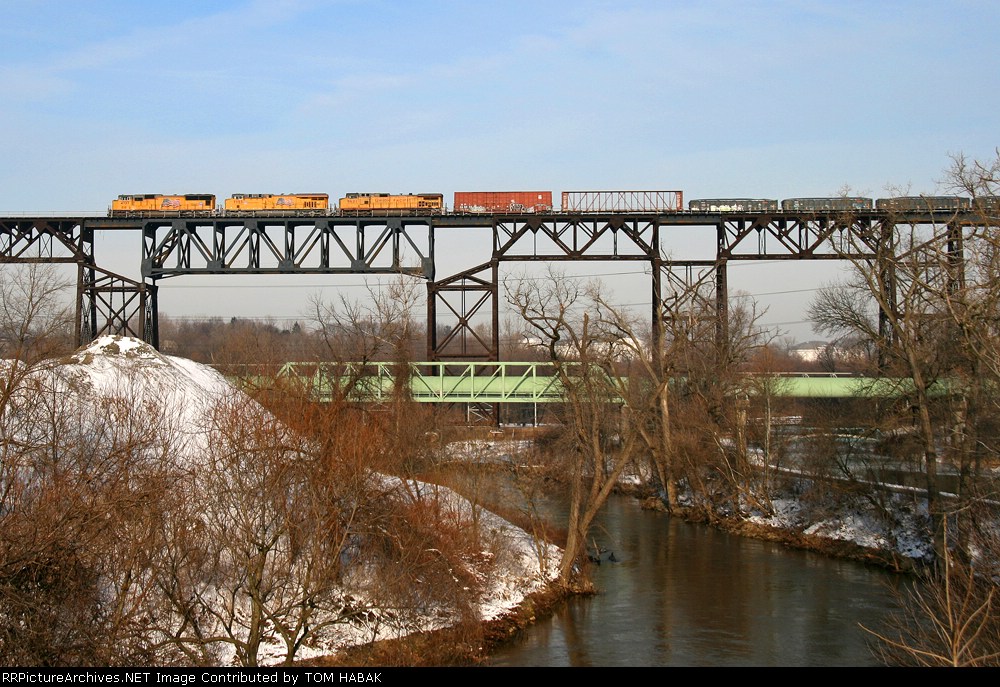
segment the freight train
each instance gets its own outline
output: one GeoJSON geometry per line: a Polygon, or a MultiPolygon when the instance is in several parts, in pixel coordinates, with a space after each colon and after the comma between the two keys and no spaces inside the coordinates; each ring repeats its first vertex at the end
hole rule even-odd
{"type": "MultiPolygon", "coordinates": [[[[157,194],[121,195],[110,204],[109,217],[290,216],[422,215],[444,214],[447,210],[442,193],[401,194],[377,193],[348,193],[332,207],[327,193],[294,193],[290,194],[233,194],[220,208],[212,194],[188,194],[166,195],[157,194]]],[[[682,192],[678,191],[583,191],[562,193],[562,212],[683,212],[682,192]]],[[[550,213],[554,211],[552,191],[489,191],[485,192],[455,192],[451,214],[503,214],[550,213]]]]}
{"type": "MultiPolygon", "coordinates": [[[[233,194],[219,207],[214,194],[153,194],[121,195],[111,202],[109,217],[181,217],[429,215],[449,213],[442,193],[397,194],[383,193],[348,193],[332,207],[329,195],[324,193],[294,193],[290,194],[233,194]]],[[[684,212],[682,191],[562,191],[561,209],[554,208],[552,191],[489,191],[485,192],[455,192],[450,214],[592,213],[677,213],[684,212]]],[[[776,199],[746,198],[691,199],[687,211],[693,213],[775,213],[888,211],[959,211],[972,209],[972,201],[968,198],[955,196],[907,196],[875,199],[864,197],[819,197],[776,199]]],[[[994,208],[1000,205],[995,199],[985,199],[983,207],[994,208]]]]}

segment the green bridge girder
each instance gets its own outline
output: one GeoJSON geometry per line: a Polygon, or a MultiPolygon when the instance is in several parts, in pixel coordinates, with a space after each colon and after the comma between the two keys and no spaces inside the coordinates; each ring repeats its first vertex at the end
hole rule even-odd
{"type": "MultiPolygon", "coordinates": [[[[408,362],[409,398],[422,403],[558,403],[564,400],[563,386],[550,363],[529,362],[408,362]]],[[[386,362],[336,364],[328,363],[286,363],[277,374],[279,378],[298,380],[322,401],[332,400],[335,391],[353,382],[355,390],[350,398],[384,403],[394,397],[395,381],[399,374],[399,364],[386,362]]],[[[747,378],[747,395],[755,395],[767,391],[773,396],[791,398],[891,397],[907,393],[911,385],[908,380],[821,374],[780,374],[747,378]]]]}

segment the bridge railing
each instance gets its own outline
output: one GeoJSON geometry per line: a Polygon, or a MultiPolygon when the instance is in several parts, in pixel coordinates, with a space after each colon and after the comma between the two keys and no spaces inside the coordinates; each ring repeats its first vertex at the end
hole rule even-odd
{"type": "Polygon", "coordinates": [[[422,362],[408,363],[406,371],[400,371],[398,363],[384,362],[366,363],[287,363],[278,372],[278,379],[294,379],[305,386],[320,400],[330,400],[336,397],[383,402],[394,396],[397,380],[404,377],[408,380],[408,396],[418,402],[512,403],[516,402],[537,403],[558,402],[564,400],[564,391],[557,375],[544,373],[552,367],[535,363],[466,362],[422,362]]]}

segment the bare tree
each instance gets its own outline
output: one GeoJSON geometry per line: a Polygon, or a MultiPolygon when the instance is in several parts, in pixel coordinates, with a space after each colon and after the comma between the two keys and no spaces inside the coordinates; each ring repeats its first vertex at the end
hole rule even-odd
{"type": "Polygon", "coordinates": [[[29,363],[47,358],[72,349],[72,332],[73,312],[69,299],[72,283],[60,275],[55,265],[42,263],[6,265],[0,271],[0,359],[14,359],[29,363]]]}
{"type": "Polygon", "coordinates": [[[914,427],[919,438],[926,483],[926,494],[936,552],[943,556],[943,526],[944,508],[940,498],[937,474],[940,460],[939,423],[935,418],[936,410],[935,385],[954,374],[961,363],[955,344],[957,330],[947,316],[947,295],[956,283],[956,265],[948,249],[951,234],[947,225],[902,223],[892,216],[881,224],[877,235],[871,236],[851,232],[841,249],[851,268],[848,278],[841,284],[821,290],[808,311],[817,331],[875,348],[883,385],[876,393],[889,397],[895,394],[910,399],[914,427]],[[900,380],[895,390],[887,387],[892,379],[900,380]]]}
{"type": "Polygon", "coordinates": [[[0,608],[0,656],[6,665],[132,665],[157,661],[157,637],[149,620],[158,610],[156,584],[149,572],[149,562],[158,547],[156,533],[167,497],[179,478],[172,459],[179,447],[162,406],[134,394],[127,384],[97,396],[90,390],[73,387],[83,382],[54,367],[37,366],[21,381],[3,409],[2,476],[4,488],[0,510],[0,608]]]}
{"type": "Polygon", "coordinates": [[[0,271],[0,348],[7,359],[0,363],[0,607],[0,661],[7,665],[133,665],[151,660],[155,640],[144,623],[151,609],[152,583],[144,571],[150,552],[151,528],[160,510],[160,497],[170,480],[163,459],[172,450],[168,435],[160,430],[166,414],[128,395],[127,387],[84,401],[78,379],[60,374],[57,360],[49,357],[71,350],[71,317],[63,297],[67,286],[51,266],[32,264],[0,271]]]}
{"type": "Polygon", "coordinates": [[[410,388],[415,351],[422,331],[415,314],[425,295],[416,281],[402,274],[385,284],[368,287],[369,297],[364,303],[341,296],[339,302],[330,305],[316,297],[312,303],[314,324],[320,344],[317,354],[318,368],[327,386],[344,401],[365,401],[368,420],[382,428],[376,467],[386,473],[402,476],[405,482],[433,467],[434,452],[430,437],[435,436],[437,414],[429,406],[415,403],[411,397],[410,388]],[[378,376],[374,362],[391,369],[391,380],[378,376]]]}
{"type": "Polygon", "coordinates": [[[570,280],[551,270],[549,281],[521,280],[507,286],[507,298],[545,349],[563,388],[568,411],[566,421],[570,443],[560,448],[570,497],[566,544],[558,575],[559,584],[570,587],[574,571],[585,558],[589,530],[593,520],[611,492],[640,440],[634,424],[630,423],[615,426],[621,404],[617,397],[619,390],[616,371],[611,368],[614,354],[610,342],[599,341],[592,326],[590,313],[583,306],[586,293],[570,280]],[[616,434],[622,446],[612,454],[607,450],[607,439],[616,434]]]}
{"type": "MultiPolygon", "coordinates": [[[[997,599],[996,586],[991,578],[996,566],[987,561],[981,566],[966,560],[957,559],[945,546],[944,563],[927,578],[905,587],[900,595],[899,609],[887,618],[882,628],[875,629],[865,628],[876,640],[874,651],[887,665],[932,667],[995,667],[1000,665],[1000,625],[996,611],[997,599]]],[[[995,541],[989,550],[998,550],[995,541]]],[[[949,540],[945,523],[945,543],[949,540]]]]}
{"type": "Polygon", "coordinates": [[[395,363],[394,387],[397,394],[407,395],[410,371],[409,363],[413,361],[417,337],[422,333],[415,319],[415,312],[423,296],[419,283],[400,274],[387,284],[367,285],[368,297],[365,301],[351,299],[342,293],[337,303],[329,303],[316,296],[311,299],[311,320],[316,329],[319,346],[316,353],[318,361],[336,361],[331,371],[337,375],[336,385],[346,397],[356,394],[366,395],[363,385],[372,382],[373,378],[366,366],[374,361],[386,361],[395,363]]]}
{"type": "Polygon", "coordinates": [[[206,435],[212,439],[208,452],[192,473],[191,500],[177,503],[178,513],[164,528],[165,547],[157,565],[169,606],[162,629],[172,645],[197,662],[213,661],[221,645],[229,646],[241,666],[259,666],[261,648],[269,636],[277,636],[284,646],[286,663],[292,661],[302,644],[331,624],[347,621],[344,598],[339,586],[341,558],[355,510],[344,500],[353,484],[338,483],[312,444],[303,436],[288,429],[250,399],[238,395],[220,401],[214,409],[206,435]]]}

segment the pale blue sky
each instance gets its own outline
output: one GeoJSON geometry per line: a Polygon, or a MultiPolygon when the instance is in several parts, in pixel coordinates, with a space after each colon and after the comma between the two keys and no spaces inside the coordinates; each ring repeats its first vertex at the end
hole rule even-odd
{"type": "MultiPolygon", "coordinates": [[[[7,0],[0,7],[0,212],[101,211],[120,193],[211,192],[222,198],[236,192],[348,191],[443,192],[448,201],[455,190],[681,189],[687,198],[729,196],[785,197],[834,194],[844,186],[878,197],[888,185],[933,193],[952,152],[989,158],[998,144],[1000,2],[872,2],[476,1],[300,0],[201,2],[146,2],[7,0]]],[[[218,307],[209,298],[190,305],[192,290],[161,308],[180,314],[294,315],[300,290],[287,287],[279,303],[234,289],[218,307]]],[[[138,271],[138,246],[116,239],[100,250],[122,271],[138,271]]],[[[751,278],[750,291],[776,291],[781,284],[765,284],[773,269],[751,278]]],[[[780,306],[771,321],[795,321],[791,309],[780,306]]],[[[439,265],[444,275],[470,264],[439,265]]]]}

